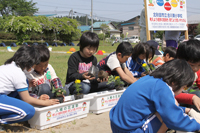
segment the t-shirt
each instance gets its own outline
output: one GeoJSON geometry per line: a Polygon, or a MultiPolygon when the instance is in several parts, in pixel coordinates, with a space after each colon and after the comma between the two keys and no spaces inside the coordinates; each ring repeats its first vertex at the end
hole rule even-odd
{"type": "Polygon", "coordinates": [[[157,57],[152,63],[154,64],[156,68],[157,68],[164,64],[165,63],[162,58],[163,57],[157,57]]]}
{"type": "Polygon", "coordinates": [[[165,31],[165,40],[173,40],[177,42],[178,42],[180,35],[181,32],[179,31],[165,31]]]}
{"type": "Polygon", "coordinates": [[[141,78],[133,84],[128,87],[120,98],[116,106],[113,107],[110,112],[110,119],[112,124],[122,130],[129,131],[133,131],[138,128],[142,127],[146,121],[146,119],[149,115],[153,113],[158,112],[162,118],[163,122],[165,123],[168,128],[176,130],[195,131],[199,130],[200,128],[200,124],[196,122],[196,120],[190,117],[184,113],[184,108],[182,108],[176,105],[175,102],[174,94],[171,87],[166,84],[162,79],[155,78],[152,76],[147,75],[147,76],[141,78]]]}
{"type": "Polygon", "coordinates": [[[23,91],[29,90],[28,89],[28,85],[26,79],[26,77],[24,73],[21,68],[17,66],[15,62],[13,61],[12,63],[5,65],[0,66],[0,93],[7,94],[7,95],[11,93],[12,92],[17,90],[18,92],[23,91]]]}
{"type": "Polygon", "coordinates": [[[68,67],[66,80],[66,84],[68,84],[76,80],[77,79],[81,80],[82,82],[84,79],[85,83],[87,81],[82,77],[83,73],[87,72],[92,65],[96,66],[97,65],[97,61],[96,57],[92,55],[91,57],[87,58],[85,58],[81,56],[79,51],[78,51],[74,53],[69,57],[68,63],[68,67]]]}
{"type": "Polygon", "coordinates": [[[143,63],[145,63],[145,61],[140,59],[141,58],[137,58],[136,60],[131,59],[133,58],[131,57],[130,56],[126,62],[127,67],[134,77],[141,77],[141,75],[144,71],[145,73],[145,70],[142,66],[143,63]]]}
{"type": "MultiPolygon", "coordinates": [[[[53,68],[49,63],[48,66],[46,70],[42,75],[38,73],[35,71],[34,71],[30,74],[26,75],[29,80],[32,79],[36,79],[36,81],[37,85],[44,84],[44,83],[49,84],[50,87],[51,85],[51,81],[56,78],[58,78],[56,74],[54,69],[53,68]],[[50,72],[50,79],[47,79],[47,72],[50,72]]],[[[31,92],[30,88],[29,89],[31,92]]]]}
{"type": "Polygon", "coordinates": [[[112,53],[106,57],[104,58],[100,61],[99,62],[97,66],[98,66],[99,70],[103,70],[107,72],[108,72],[109,75],[118,75],[118,74],[115,70],[116,68],[121,67],[123,70],[126,66],[126,64],[124,63],[120,63],[117,57],[116,52],[114,52],[112,53]]]}

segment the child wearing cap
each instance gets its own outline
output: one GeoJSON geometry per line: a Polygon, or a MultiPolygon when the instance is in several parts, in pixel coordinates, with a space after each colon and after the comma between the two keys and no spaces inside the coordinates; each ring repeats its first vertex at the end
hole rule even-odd
{"type": "Polygon", "coordinates": [[[166,47],[166,48],[162,57],[158,56],[160,57],[158,57],[154,60],[153,61],[152,63],[154,64],[156,68],[160,67],[162,65],[166,62],[175,58],[176,54],[176,48],[174,47],[166,47]]]}

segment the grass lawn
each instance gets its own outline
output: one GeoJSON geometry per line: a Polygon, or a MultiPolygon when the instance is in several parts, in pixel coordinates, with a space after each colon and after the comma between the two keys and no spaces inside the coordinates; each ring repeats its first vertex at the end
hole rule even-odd
{"type": "MultiPolygon", "coordinates": [[[[57,75],[61,80],[63,85],[65,84],[66,76],[68,65],[67,66],[68,60],[71,54],[63,53],[55,53],[51,52],[51,55],[49,63],[52,65],[55,70],[57,75]]],[[[4,64],[4,63],[6,60],[14,55],[14,52],[7,52],[6,47],[0,47],[0,65],[4,64]]],[[[110,46],[112,45],[108,43],[104,43],[102,42],[104,41],[100,42],[100,46],[99,46],[98,50],[103,50],[107,53],[110,53],[115,51],[119,43],[117,43],[113,46],[110,46]]],[[[79,50],[79,46],[60,46],[56,47],[52,47],[52,51],[58,51],[67,52],[70,48],[74,47],[77,50],[79,50]]],[[[108,55],[95,55],[98,61],[99,61],[104,57],[108,55]]],[[[16,50],[20,47],[12,47],[12,50],[16,50]]],[[[74,42],[74,44],[77,44],[79,42],[74,42]]]]}

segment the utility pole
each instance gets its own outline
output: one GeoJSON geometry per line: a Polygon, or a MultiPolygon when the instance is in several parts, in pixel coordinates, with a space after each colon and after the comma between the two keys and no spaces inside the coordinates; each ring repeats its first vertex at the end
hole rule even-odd
{"type": "Polygon", "coordinates": [[[70,13],[71,15],[71,19],[73,19],[73,10],[74,9],[70,10],[68,18],[69,16],[70,18],[70,13]]]}
{"type": "Polygon", "coordinates": [[[93,0],[91,0],[91,32],[93,32],[93,0]]]}
{"type": "Polygon", "coordinates": [[[88,15],[86,15],[86,25],[88,25],[88,15]]]}

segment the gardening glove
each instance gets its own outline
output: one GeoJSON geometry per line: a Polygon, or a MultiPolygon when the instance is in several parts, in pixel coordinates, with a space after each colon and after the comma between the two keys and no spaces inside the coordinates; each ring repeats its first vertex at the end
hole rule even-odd
{"type": "Polygon", "coordinates": [[[191,109],[188,114],[188,115],[192,117],[199,123],[200,123],[200,113],[197,112],[193,109],[191,109]]]}

